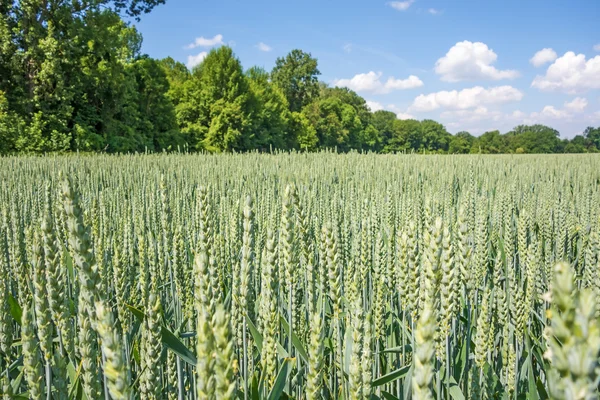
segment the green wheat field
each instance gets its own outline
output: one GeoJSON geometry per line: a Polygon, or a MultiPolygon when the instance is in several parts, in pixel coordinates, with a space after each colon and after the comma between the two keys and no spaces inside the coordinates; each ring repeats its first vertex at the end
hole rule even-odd
{"type": "Polygon", "coordinates": [[[417,399],[598,399],[600,368],[600,157],[593,155],[453,156],[338,154],[324,152],[315,154],[171,155],[0,157],[0,397],[7,399],[417,399]]]}

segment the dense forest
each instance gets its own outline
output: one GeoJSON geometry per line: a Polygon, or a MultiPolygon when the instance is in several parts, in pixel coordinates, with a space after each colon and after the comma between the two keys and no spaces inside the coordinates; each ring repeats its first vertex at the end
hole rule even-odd
{"type": "Polygon", "coordinates": [[[272,72],[256,67],[244,69],[230,47],[224,46],[212,50],[201,63],[190,71],[185,65],[170,58],[157,60],[141,53],[141,36],[127,20],[137,19],[165,0],[21,0],[0,0],[0,154],[48,152],[133,152],[175,150],[218,152],[279,149],[316,150],[326,148],[348,151],[459,153],[557,153],[596,152],[600,147],[600,128],[591,128],[570,140],[560,139],[558,131],[544,125],[518,126],[509,132],[490,131],[476,138],[466,131],[451,135],[442,124],[432,120],[398,120],[395,113],[387,111],[371,112],[363,98],[347,88],[330,87],[319,80],[318,61],[307,52],[296,50],[277,60],[272,72]]]}

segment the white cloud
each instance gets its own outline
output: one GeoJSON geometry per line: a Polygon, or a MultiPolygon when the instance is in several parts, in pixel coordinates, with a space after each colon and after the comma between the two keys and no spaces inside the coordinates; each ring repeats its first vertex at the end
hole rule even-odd
{"type": "Polygon", "coordinates": [[[384,85],[384,92],[395,90],[403,90],[415,88],[423,86],[423,82],[415,75],[411,75],[406,79],[402,80],[400,79],[396,79],[390,76],[384,85]]]}
{"type": "Polygon", "coordinates": [[[429,13],[433,15],[436,15],[441,14],[441,10],[440,10],[433,8],[429,8],[428,10],[428,14],[429,13]]]}
{"type": "Polygon", "coordinates": [[[538,75],[530,85],[544,91],[560,91],[572,94],[586,91],[589,89],[600,89],[600,55],[586,61],[585,55],[581,54],[576,55],[574,52],[567,52],[561,57],[557,59],[548,68],[544,76],[538,75]]]}
{"type": "Polygon", "coordinates": [[[213,37],[214,38],[209,38],[199,37],[195,39],[193,43],[188,44],[185,48],[188,49],[192,49],[198,47],[211,47],[224,44],[223,40],[223,36],[222,34],[218,34],[213,37]]]}
{"type": "Polygon", "coordinates": [[[400,112],[396,114],[397,118],[397,119],[404,120],[412,119],[416,119],[413,115],[406,113],[405,113],[400,112]]]}
{"type": "Polygon", "coordinates": [[[385,108],[381,103],[374,101],[366,101],[367,106],[368,106],[372,113],[380,110],[382,110],[385,108]]]}
{"type": "MultiPolygon", "coordinates": [[[[554,120],[564,120],[568,121],[573,119],[578,114],[583,113],[588,104],[587,99],[579,97],[577,97],[570,101],[565,102],[563,108],[558,108],[548,105],[543,108],[541,112],[532,112],[529,117],[528,121],[539,122],[554,120]]],[[[578,115],[577,118],[581,118],[578,115]]]]}
{"type": "Polygon", "coordinates": [[[405,11],[413,4],[415,0],[407,0],[405,1],[394,1],[387,3],[388,5],[397,10],[401,11],[405,11]]]}
{"type": "Polygon", "coordinates": [[[256,46],[260,51],[265,52],[270,52],[272,49],[273,48],[263,42],[259,42],[256,46]]]}
{"type": "Polygon", "coordinates": [[[445,111],[440,114],[439,120],[443,122],[448,128],[455,132],[464,130],[476,135],[483,133],[490,130],[494,130],[498,129],[504,132],[514,126],[521,116],[526,114],[516,111],[510,114],[506,114],[500,111],[483,106],[479,106],[471,109],[445,111]]]}
{"type": "Polygon", "coordinates": [[[411,114],[404,108],[399,107],[394,104],[389,104],[384,108],[387,110],[395,113],[397,118],[398,119],[402,120],[411,119],[418,119],[413,115],[411,114]]]}
{"type": "Polygon", "coordinates": [[[514,70],[499,70],[492,65],[497,59],[496,53],[485,44],[480,42],[463,41],[457,43],[441,58],[436,63],[435,72],[441,76],[441,80],[451,82],[474,80],[483,79],[489,80],[512,79],[518,77],[519,73],[514,70]]]}
{"type": "Polygon", "coordinates": [[[583,112],[587,106],[589,104],[588,103],[587,99],[579,97],[574,98],[571,102],[565,102],[565,108],[573,112],[583,112]]]}
{"type": "Polygon", "coordinates": [[[343,47],[344,52],[349,53],[351,53],[352,49],[352,44],[345,44],[343,47]]]}
{"type": "Polygon", "coordinates": [[[595,51],[600,52],[600,43],[595,45],[594,44],[593,48],[595,51]]]}
{"type": "Polygon", "coordinates": [[[462,122],[475,122],[483,120],[490,120],[497,121],[501,119],[502,113],[498,111],[490,111],[487,107],[480,106],[473,109],[458,110],[452,111],[446,111],[441,113],[440,117],[444,119],[450,119],[448,118],[458,119],[462,122]]]}
{"type": "Polygon", "coordinates": [[[564,119],[570,117],[570,114],[566,110],[562,109],[558,109],[553,106],[545,106],[540,113],[532,113],[530,118],[535,119],[540,117],[544,117],[552,119],[564,119]]]}
{"type": "Polygon", "coordinates": [[[390,93],[395,90],[405,90],[423,86],[423,83],[417,76],[411,75],[406,79],[396,79],[390,76],[384,84],[381,80],[382,73],[371,71],[369,72],[355,75],[353,78],[347,79],[339,79],[332,82],[334,86],[343,87],[347,87],[352,90],[359,92],[370,92],[382,94],[390,93]]]}
{"type": "MultiPolygon", "coordinates": [[[[479,106],[475,108],[460,110],[448,110],[441,113],[440,118],[447,126],[455,131],[466,130],[474,134],[479,134],[486,131],[498,129],[502,132],[507,132],[517,125],[523,124],[528,125],[540,123],[556,128],[561,132],[563,137],[571,137],[579,133],[587,126],[594,124],[594,115],[582,114],[587,105],[587,100],[583,98],[576,98],[564,103],[564,107],[546,106],[539,111],[527,113],[517,110],[510,112],[504,112],[497,109],[489,109],[483,106],[479,106]]],[[[599,111],[595,117],[600,117],[599,111]]]]}
{"type": "Polygon", "coordinates": [[[510,117],[517,119],[521,119],[526,117],[526,113],[523,112],[519,110],[514,110],[510,115],[510,117]]]}
{"type": "Polygon", "coordinates": [[[535,67],[539,67],[549,62],[553,62],[557,58],[557,54],[553,49],[549,48],[545,48],[535,53],[535,55],[529,60],[531,64],[535,66],[535,67]]]}
{"type": "Polygon", "coordinates": [[[207,55],[208,53],[204,51],[196,55],[191,55],[187,57],[187,64],[186,64],[189,69],[191,69],[202,62],[207,55]]]}
{"type": "Polygon", "coordinates": [[[333,85],[342,87],[344,86],[356,91],[376,91],[381,88],[382,85],[380,81],[381,73],[377,73],[370,71],[371,72],[356,75],[350,79],[341,79],[333,81],[333,85]]]}
{"type": "Polygon", "coordinates": [[[520,101],[523,97],[523,93],[519,90],[511,86],[501,86],[489,88],[484,88],[480,86],[464,89],[460,91],[455,90],[451,91],[442,91],[429,94],[422,94],[415,98],[409,110],[412,111],[421,111],[425,112],[435,110],[440,108],[455,109],[467,109],[485,105],[501,104],[520,101]]]}
{"type": "Polygon", "coordinates": [[[369,108],[370,108],[371,112],[375,112],[381,110],[391,111],[396,114],[397,118],[402,120],[409,119],[416,119],[414,116],[406,112],[402,109],[393,104],[389,104],[386,106],[380,103],[375,101],[371,101],[367,100],[366,103],[369,108]]]}

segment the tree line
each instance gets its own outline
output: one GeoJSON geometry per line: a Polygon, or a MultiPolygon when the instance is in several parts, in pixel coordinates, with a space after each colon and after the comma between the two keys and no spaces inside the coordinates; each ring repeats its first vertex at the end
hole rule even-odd
{"type": "Polygon", "coordinates": [[[124,22],[124,17],[137,19],[165,0],[67,0],[29,1],[0,0],[0,154],[83,151],[88,152],[130,152],[182,150],[219,152],[280,149],[313,151],[326,148],[344,151],[467,153],[539,153],[596,152],[600,147],[600,128],[591,128],[570,140],[559,138],[559,132],[544,125],[518,126],[504,135],[495,130],[476,137],[466,132],[451,135],[442,124],[432,120],[399,120],[394,113],[387,111],[371,111],[362,97],[347,88],[331,87],[320,81],[317,60],[307,52],[295,50],[277,60],[271,72],[255,66],[245,70],[230,47],[224,46],[211,50],[202,62],[190,71],[185,65],[170,58],[158,60],[140,53],[142,38],[133,25],[124,22]]]}

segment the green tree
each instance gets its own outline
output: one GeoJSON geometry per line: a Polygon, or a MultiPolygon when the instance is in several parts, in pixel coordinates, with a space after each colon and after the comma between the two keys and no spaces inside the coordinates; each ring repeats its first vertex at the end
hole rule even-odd
{"type": "Polygon", "coordinates": [[[174,106],[176,106],[183,100],[185,88],[185,83],[189,80],[191,75],[189,69],[182,63],[176,61],[170,57],[160,60],[159,63],[165,73],[169,85],[167,93],[167,97],[170,99],[174,106]]]}
{"type": "Polygon", "coordinates": [[[471,153],[495,154],[508,152],[507,151],[509,147],[507,143],[506,136],[501,135],[499,131],[495,130],[486,132],[479,137],[474,141],[471,149],[471,153]]]}
{"type": "Polygon", "coordinates": [[[99,0],[101,1],[95,0],[101,4],[109,6],[112,4],[113,8],[116,12],[124,12],[127,16],[132,17],[139,21],[141,15],[151,12],[153,8],[161,4],[165,4],[165,0],[114,0],[110,1],[104,0],[105,1],[99,0]]]}
{"type": "Polygon", "coordinates": [[[373,113],[371,119],[371,123],[374,128],[377,132],[377,136],[379,137],[380,141],[380,149],[384,152],[388,152],[393,151],[390,147],[390,142],[394,134],[394,124],[397,119],[396,114],[390,111],[380,110],[373,113]]]}
{"type": "Polygon", "coordinates": [[[216,49],[211,50],[201,64],[195,67],[191,77],[185,84],[183,99],[177,106],[177,115],[182,131],[188,134],[191,146],[196,149],[206,149],[210,151],[217,151],[248,150],[256,147],[252,133],[253,123],[251,119],[251,101],[248,81],[243,72],[241,64],[230,47],[223,46],[216,49]]]}
{"type": "Polygon", "coordinates": [[[448,148],[451,138],[452,138],[443,125],[433,120],[423,120],[420,125],[422,134],[422,149],[431,152],[446,152],[448,148]]]}
{"type": "Polygon", "coordinates": [[[295,48],[285,58],[277,58],[276,64],[271,73],[271,78],[273,82],[281,88],[288,102],[290,111],[294,112],[298,112],[313,100],[319,96],[319,90],[318,75],[320,75],[317,60],[309,54],[295,48]]]}
{"type": "Polygon", "coordinates": [[[335,147],[341,151],[347,151],[352,149],[361,150],[375,150],[379,147],[380,141],[377,130],[370,123],[372,116],[364,99],[351,90],[344,88],[330,88],[323,86],[320,91],[320,96],[314,101],[303,108],[302,114],[314,129],[316,133],[320,147],[331,148],[335,147]]]}
{"type": "Polygon", "coordinates": [[[350,108],[346,108],[347,112],[344,116],[345,120],[341,122],[348,130],[348,139],[346,145],[347,149],[368,150],[379,150],[381,140],[376,129],[371,124],[372,115],[364,99],[355,92],[347,88],[333,87],[335,88],[322,87],[320,91],[320,99],[339,99],[342,104],[353,107],[351,112],[350,108]]]}
{"type": "Polygon", "coordinates": [[[403,152],[417,151],[422,148],[423,138],[421,128],[421,122],[413,119],[401,120],[396,119],[393,123],[393,130],[392,135],[386,147],[386,152],[403,152]]]}
{"type": "Polygon", "coordinates": [[[313,151],[317,149],[319,144],[316,128],[312,125],[310,120],[307,117],[305,113],[293,112],[292,111],[288,127],[290,133],[295,139],[295,147],[301,150],[308,151],[313,151]]]}
{"type": "Polygon", "coordinates": [[[152,141],[152,148],[157,150],[164,149],[173,149],[184,144],[178,129],[176,122],[174,105],[169,96],[169,82],[165,73],[159,62],[146,56],[136,60],[133,64],[133,72],[135,76],[136,90],[138,97],[137,103],[139,108],[140,122],[138,129],[143,132],[147,132],[152,141]]]}
{"type": "Polygon", "coordinates": [[[549,127],[542,125],[534,125],[530,126],[524,125],[519,125],[510,132],[505,135],[508,142],[508,146],[512,151],[516,151],[516,149],[522,149],[526,153],[555,153],[560,145],[559,132],[549,127]]]}
{"type": "Polygon", "coordinates": [[[138,56],[141,44],[141,37],[137,31],[123,22],[117,14],[109,11],[103,11],[96,13],[90,13],[86,18],[87,28],[81,32],[81,43],[75,47],[75,51],[81,51],[77,60],[77,66],[81,71],[77,76],[78,82],[73,86],[75,93],[73,104],[74,111],[73,120],[74,132],[70,148],[88,151],[96,151],[103,150],[113,152],[143,151],[147,148],[153,149],[151,134],[141,129],[136,82],[134,69],[132,65],[138,56]]]}
{"type": "Polygon", "coordinates": [[[465,131],[461,131],[456,134],[451,138],[448,149],[448,153],[453,154],[468,154],[472,147],[475,140],[475,137],[470,134],[471,133],[465,131]]]}
{"type": "Polygon", "coordinates": [[[137,115],[129,113],[132,108],[137,109],[135,87],[128,65],[138,55],[141,38],[134,28],[124,23],[118,13],[137,18],[165,0],[95,1],[91,2],[39,1],[13,1],[1,0],[0,5],[0,73],[3,77],[0,88],[5,93],[7,112],[16,115],[22,123],[18,137],[15,141],[15,148],[20,151],[120,150],[110,144],[125,143],[127,151],[132,148],[131,144],[145,142],[136,129],[135,122],[137,115]]]}
{"type": "Polygon", "coordinates": [[[251,94],[252,132],[254,147],[265,150],[271,147],[281,149],[287,149],[296,147],[296,139],[291,131],[289,131],[289,123],[291,115],[288,109],[288,103],[281,89],[269,81],[269,75],[264,69],[257,67],[253,67],[246,72],[249,83],[249,89],[251,94]]]}
{"type": "Polygon", "coordinates": [[[582,135],[577,135],[571,140],[567,139],[563,140],[563,153],[585,153],[587,150],[585,137],[582,135]]]}
{"type": "Polygon", "coordinates": [[[594,128],[589,126],[584,132],[584,137],[586,140],[586,146],[588,149],[588,151],[595,151],[600,150],[600,127],[594,128]]]}
{"type": "Polygon", "coordinates": [[[15,113],[10,111],[8,106],[8,102],[4,93],[0,89],[0,154],[9,154],[17,151],[16,142],[19,136],[20,132],[23,128],[23,124],[15,113]]]}

